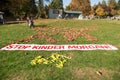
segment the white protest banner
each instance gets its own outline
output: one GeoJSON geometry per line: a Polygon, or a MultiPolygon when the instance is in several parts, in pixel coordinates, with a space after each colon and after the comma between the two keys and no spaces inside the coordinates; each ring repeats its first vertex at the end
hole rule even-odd
{"type": "Polygon", "coordinates": [[[119,50],[117,48],[111,45],[107,44],[86,44],[76,45],[78,44],[74,45],[76,44],[70,45],[45,45],[31,44],[12,44],[10,45],[9,45],[1,49],[0,50],[44,50],[53,51],[68,50],[119,50]]]}

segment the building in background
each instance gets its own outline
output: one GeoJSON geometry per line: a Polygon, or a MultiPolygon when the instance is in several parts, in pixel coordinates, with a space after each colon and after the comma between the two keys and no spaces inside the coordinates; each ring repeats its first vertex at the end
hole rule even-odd
{"type": "Polygon", "coordinates": [[[60,9],[49,9],[49,18],[53,19],[58,18],[78,18],[80,14],[81,16],[82,12],[80,11],[64,11],[60,9]]]}

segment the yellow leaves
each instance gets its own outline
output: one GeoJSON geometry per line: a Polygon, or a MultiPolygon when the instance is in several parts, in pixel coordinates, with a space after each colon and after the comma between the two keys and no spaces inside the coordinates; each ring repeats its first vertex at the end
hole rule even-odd
{"type": "Polygon", "coordinates": [[[104,9],[100,6],[98,6],[98,8],[96,10],[97,15],[102,16],[106,15],[105,14],[104,9]]]}
{"type": "Polygon", "coordinates": [[[31,63],[31,65],[36,65],[36,60],[32,60],[31,63]]]}
{"type": "Polygon", "coordinates": [[[34,66],[38,64],[46,64],[56,66],[58,68],[63,68],[65,63],[66,63],[68,59],[71,59],[71,57],[66,56],[55,53],[51,54],[51,56],[46,58],[42,57],[44,56],[39,56],[35,57],[30,63],[32,63],[30,64],[34,66]]]}
{"type": "Polygon", "coordinates": [[[38,59],[42,58],[42,56],[37,56],[36,59],[38,59]]]}
{"type": "Polygon", "coordinates": [[[41,58],[36,61],[39,65],[40,64],[44,62],[44,60],[45,59],[41,58]]]}
{"type": "Polygon", "coordinates": [[[56,67],[59,68],[63,68],[63,63],[60,63],[56,64],[56,67]]]}

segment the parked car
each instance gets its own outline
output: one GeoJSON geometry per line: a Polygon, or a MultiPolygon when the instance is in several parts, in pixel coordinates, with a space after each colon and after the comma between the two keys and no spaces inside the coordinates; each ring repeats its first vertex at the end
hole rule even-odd
{"type": "Polygon", "coordinates": [[[0,24],[4,24],[5,22],[4,17],[3,19],[3,14],[5,13],[1,12],[0,13],[0,24]]]}
{"type": "Polygon", "coordinates": [[[116,18],[115,16],[116,20],[120,20],[120,16],[116,16],[116,18]]]}
{"type": "Polygon", "coordinates": [[[110,18],[112,19],[110,20],[120,20],[120,16],[114,16],[110,18]]]}

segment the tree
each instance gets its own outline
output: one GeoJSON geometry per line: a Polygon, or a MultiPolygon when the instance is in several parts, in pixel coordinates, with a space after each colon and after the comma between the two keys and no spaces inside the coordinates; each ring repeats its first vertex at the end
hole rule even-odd
{"type": "Polygon", "coordinates": [[[46,5],[45,8],[45,18],[48,18],[49,14],[49,9],[50,7],[46,5]]]}
{"type": "Polygon", "coordinates": [[[27,0],[27,1],[24,8],[26,10],[24,10],[27,14],[32,15],[36,15],[37,11],[37,6],[35,4],[35,0],[27,0]]]}
{"type": "Polygon", "coordinates": [[[52,0],[51,5],[50,3],[50,8],[55,9],[63,9],[63,0],[52,0]]]}
{"type": "Polygon", "coordinates": [[[101,2],[99,2],[97,6],[102,6],[101,2]]]}
{"type": "Polygon", "coordinates": [[[23,9],[23,5],[25,1],[26,0],[10,0],[10,3],[9,10],[14,16],[15,17],[20,17],[23,18],[21,16],[25,13],[23,9]]]}
{"type": "Polygon", "coordinates": [[[51,0],[36,0],[37,8],[38,14],[37,12],[36,18],[47,18],[48,14],[49,6],[44,4],[46,3],[45,2],[49,3],[51,0]]]}
{"type": "Polygon", "coordinates": [[[117,14],[117,10],[111,9],[111,15],[113,16],[117,14]]]}
{"type": "Polygon", "coordinates": [[[0,0],[0,11],[4,11],[9,7],[7,5],[10,3],[9,0],[0,0]]]}
{"type": "Polygon", "coordinates": [[[120,10],[119,11],[118,9],[117,14],[120,15],[120,10]]]}
{"type": "Polygon", "coordinates": [[[117,7],[117,14],[120,15],[120,0],[118,0],[117,7]]]}
{"type": "Polygon", "coordinates": [[[65,6],[67,7],[64,9],[69,10],[71,9],[70,6],[65,6]]]}
{"type": "Polygon", "coordinates": [[[90,13],[91,8],[90,3],[90,1],[88,0],[72,0],[68,7],[67,8],[74,11],[82,11],[83,13],[83,15],[89,15],[90,13]]]}
{"type": "Polygon", "coordinates": [[[111,15],[113,16],[117,14],[116,7],[117,9],[117,5],[115,0],[109,0],[108,2],[108,6],[109,6],[111,11],[110,12],[111,15]]]}
{"type": "Polygon", "coordinates": [[[37,11],[35,3],[35,0],[0,0],[0,10],[5,12],[5,14],[12,14],[8,16],[16,17],[20,17],[22,20],[23,16],[24,18],[26,14],[30,14],[35,15],[37,11]]]}
{"type": "Polygon", "coordinates": [[[104,10],[101,6],[98,6],[97,10],[96,8],[96,14],[101,17],[103,17],[105,14],[104,10]]]}
{"type": "Polygon", "coordinates": [[[102,3],[102,7],[106,7],[107,5],[105,0],[103,0],[102,3]]]}
{"type": "Polygon", "coordinates": [[[111,9],[115,9],[117,5],[116,6],[116,1],[114,0],[110,0],[108,1],[108,5],[111,9]]]}
{"type": "Polygon", "coordinates": [[[6,14],[3,15],[7,16],[11,15],[9,11],[9,6],[10,8],[9,4],[10,6],[10,0],[0,0],[0,11],[2,11],[6,14]]]}
{"type": "Polygon", "coordinates": [[[93,7],[95,6],[91,7],[90,15],[96,16],[95,15],[95,7],[93,7]]]}
{"type": "Polygon", "coordinates": [[[73,11],[77,11],[78,9],[78,11],[82,9],[81,7],[82,3],[80,0],[71,0],[71,1],[68,7],[69,7],[69,9],[73,11]]]}
{"type": "Polygon", "coordinates": [[[9,9],[9,10],[13,15],[15,17],[20,17],[21,19],[26,16],[26,14],[32,15],[32,16],[36,14],[37,12],[36,5],[35,4],[35,0],[10,0],[9,9]]]}
{"type": "Polygon", "coordinates": [[[44,7],[43,0],[39,0],[38,5],[38,12],[36,17],[39,18],[43,17],[44,11],[44,7]]]}
{"type": "Polygon", "coordinates": [[[82,9],[83,15],[85,15],[86,16],[90,14],[91,8],[90,1],[88,0],[84,0],[84,5],[82,9]]]}
{"type": "Polygon", "coordinates": [[[120,10],[120,0],[119,0],[117,4],[117,9],[120,10]]]}
{"type": "Polygon", "coordinates": [[[103,0],[101,5],[104,10],[105,14],[104,16],[107,17],[110,13],[111,10],[110,9],[107,5],[105,0],[103,0]]]}

